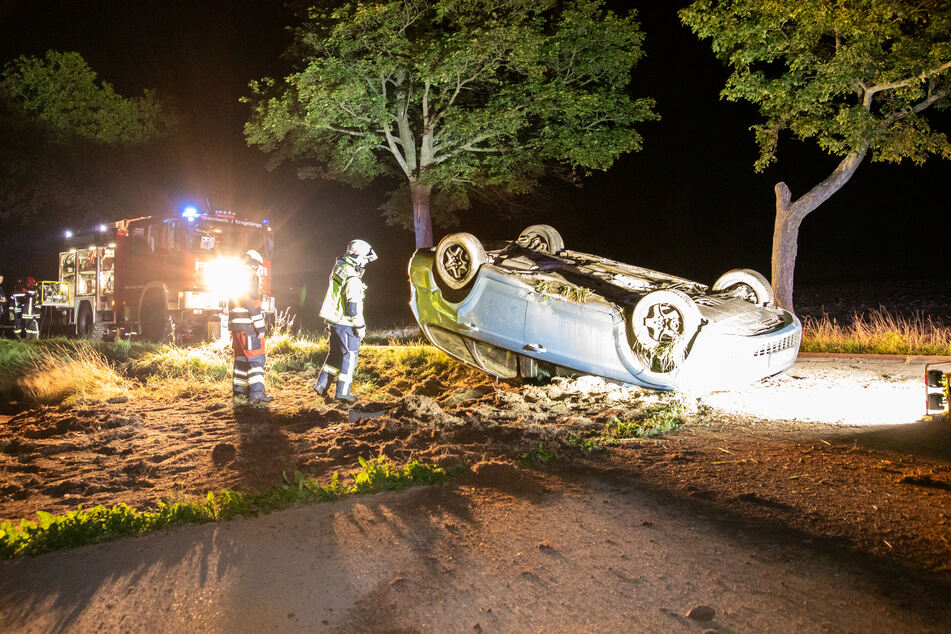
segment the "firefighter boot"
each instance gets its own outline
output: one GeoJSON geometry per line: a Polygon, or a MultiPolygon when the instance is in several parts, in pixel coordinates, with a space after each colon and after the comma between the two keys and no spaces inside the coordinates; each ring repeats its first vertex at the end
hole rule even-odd
{"type": "Polygon", "coordinates": [[[350,384],[342,381],[338,381],[336,387],[335,396],[335,400],[344,402],[350,404],[354,403],[357,399],[349,393],[350,389],[350,384]]]}

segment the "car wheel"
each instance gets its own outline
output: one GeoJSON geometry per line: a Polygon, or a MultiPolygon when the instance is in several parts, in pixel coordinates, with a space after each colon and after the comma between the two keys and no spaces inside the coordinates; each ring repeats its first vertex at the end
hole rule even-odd
{"type": "Polygon", "coordinates": [[[558,231],[549,225],[541,224],[537,224],[528,227],[521,232],[516,242],[522,247],[533,250],[551,254],[556,254],[564,249],[564,241],[558,231]]]}
{"type": "Polygon", "coordinates": [[[470,233],[454,233],[443,238],[437,245],[435,256],[435,266],[438,279],[450,289],[459,290],[467,287],[474,279],[479,269],[487,260],[486,253],[480,241],[470,233]]]}
{"type": "Polygon", "coordinates": [[[760,306],[773,306],[775,302],[773,291],[767,279],[757,271],[750,269],[734,269],[725,273],[713,284],[712,291],[723,291],[727,294],[760,306]]]}
{"type": "Polygon", "coordinates": [[[655,291],[647,294],[637,303],[632,312],[630,323],[633,335],[635,353],[648,370],[658,373],[668,373],[676,371],[681,366],[689,351],[689,347],[701,323],[701,318],[699,310],[691,298],[681,291],[673,289],[655,291]]]}

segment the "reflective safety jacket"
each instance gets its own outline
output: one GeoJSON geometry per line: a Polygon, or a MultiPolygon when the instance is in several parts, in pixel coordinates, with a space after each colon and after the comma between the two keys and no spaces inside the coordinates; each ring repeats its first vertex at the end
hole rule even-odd
{"type": "Polygon", "coordinates": [[[25,320],[38,319],[40,316],[40,308],[41,308],[37,291],[31,288],[24,291],[20,296],[19,306],[22,312],[22,318],[25,320]]]}
{"type": "Polygon", "coordinates": [[[259,281],[256,269],[246,266],[244,272],[248,278],[247,286],[240,296],[229,299],[229,313],[228,317],[229,329],[233,332],[242,331],[249,332],[253,331],[262,337],[266,330],[265,317],[261,310],[261,301],[259,281]]]}
{"type": "Polygon", "coordinates": [[[362,279],[362,270],[349,256],[343,256],[337,260],[330,276],[328,290],[319,313],[320,317],[332,323],[356,327],[365,327],[364,312],[364,301],[366,286],[362,279]]]}

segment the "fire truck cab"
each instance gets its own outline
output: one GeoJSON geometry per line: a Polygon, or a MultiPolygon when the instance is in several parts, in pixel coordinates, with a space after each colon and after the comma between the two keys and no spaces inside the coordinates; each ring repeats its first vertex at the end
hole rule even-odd
{"type": "Polygon", "coordinates": [[[69,332],[96,339],[131,336],[156,341],[172,336],[183,341],[219,336],[225,326],[227,299],[238,291],[245,278],[241,257],[246,250],[255,249],[263,256],[264,264],[259,270],[263,311],[273,319],[275,305],[271,290],[271,261],[273,250],[273,233],[267,220],[255,221],[236,217],[234,212],[221,210],[202,213],[190,206],[183,213],[170,216],[147,216],[100,225],[95,231],[66,235],[66,251],[59,253],[59,279],[55,282],[43,282],[43,308],[53,308],[60,324],[69,332]]]}

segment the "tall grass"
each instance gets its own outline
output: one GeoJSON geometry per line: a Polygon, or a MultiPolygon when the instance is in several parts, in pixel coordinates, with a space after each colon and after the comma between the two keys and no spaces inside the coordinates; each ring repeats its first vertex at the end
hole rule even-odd
{"type": "Polygon", "coordinates": [[[117,372],[107,358],[98,348],[84,341],[49,340],[21,342],[0,341],[0,395],[12,400],[19,400],[34,404],[49,404],[87,400],[100,400],[126,393],[130,387],[129,382],[117,372]]]}
{"type": "Polygon", "coordinates": [[[864,314],[854,314],[850,323],[843,325],[825,315],[819,318],[804,317],[803,322],[803,337],[801,350],[807,352],[823,352],[865,354],[896,354],[951,355],[951,329],[942,322],[919,312],[909,316],[896,315],[883,308],[864,314]]]}

